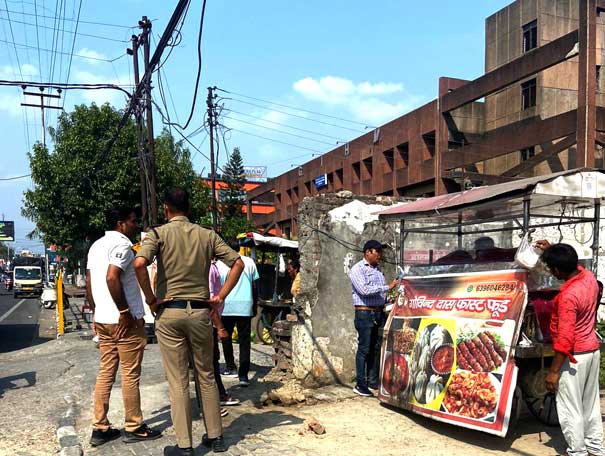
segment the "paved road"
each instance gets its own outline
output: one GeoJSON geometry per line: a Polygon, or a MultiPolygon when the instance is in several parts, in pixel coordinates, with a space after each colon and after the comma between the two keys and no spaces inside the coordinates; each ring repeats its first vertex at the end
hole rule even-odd
{"type": "Polygon", "coordinates": [[[14,299],[12,293],[0,286],[0,353],[4,353],[32,346],[46,341],[47,339],[44,334],[40,334],[39,329],[39,320],[41,312],[38,299],[34,298],[23,299],[25,298],[14,299]]]}

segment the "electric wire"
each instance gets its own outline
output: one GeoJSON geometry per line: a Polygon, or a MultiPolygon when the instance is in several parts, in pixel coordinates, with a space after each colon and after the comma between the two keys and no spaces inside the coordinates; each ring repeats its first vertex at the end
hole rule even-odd
{"type": "Polygon", "coordinates": [[[36,38],[38,61],[38,71],[40,78],[40,82],[42,82],[42,73],[41,54],[40,50],[39,29],[38,21],[37,8],[37,1],[33,1],[34,6],[35,16],[36,38]]]}
{"type": "Polygon", "coordinates": [[[277,129],[257,124],[228,116],[224,116],[224,118],[239,122],[259,128],[263,128],[267,130],[272,131],[306,140],[315,142],[331,146],[336,145],[333,143],[317,139],[311,138],[277,129]]]}
{"type": "MultiPolygon", "coordinates": [[[[111,41],[115,43],[128,43],[131,41],[126,39],[112,38],[107,36],[97,35],[91,33],[87,33],[79,32],[78,35],[83,36],[91,38],[95,38],[100,40],[111,41]]],[[[36,15],[36,23],[21,21],[11,18],[13,24],[20,24],[39,29],[53,30],[53,28],[45,25],[40,25],[38,22],[37,24],[38,18],[36,15]]],[[[65,34],[66,33],[72,36],[75,32],[71,30],[65,30],[65,34]]],[[[78,21],[77,16],[73,21],[77,24],[83,23],[80,21],[78,21]]],[[[0,20],[5,21],[9,20],[5,18],[0,16],[0,20]]],[[[69,18],[65,20],[70,21],[69,18]]],[[[38,31],[35,32],[38,33],[38,31]]]]}
{"type": "Polygon", "coordinates": [[[200,17],[200,21],[198,37],[197,55],[198,59],[198,66],[195,86],[191,108],[190,113],[186,122],[182,129],[186,129],[189,125],[192,119],[195,109],[201,74],[202,66],[202,51],[201,51],[203,31],[204,21],[206,5],[206,0],[203,0],[201,16],[200,17]]]}
{"type": "Polygon", "coordinates": [[[230,100],[248,105],[257,107],[263,109],[270,110],[284,114],[293,117],[302,119],[308,121],[325,125],[359,133],[364,133],[364,131],[347,127],[340,125],[322,121],[314,119],[300,115],[293,114],[288,112],[249,102],[244,100],[240,100],[236,98],[228,97],[230,98],[225,97],[221,98],[225,100],[230,100]]]}
{"type": "MultiPolygon", "coordinates": [[[[16,44],[11,20],[10,15],[8,11],[8,5],[6,0],[5,0],[5,4],[7,8],[6,13],[7,11],[7,16],[9,24],[10,34],[11,34],[12,44],[14,49],[18,67],[19,72],[22,79],[23,79],[22,71],[18,53],[16,46],[16,44]]],[[[11,44],[7,42],[6,44],[11,44]]]]}
{"type": "MultiPolygon", "coordinates": [[[[80,23],[85,24],[105,26],[132,30],[138,28],[135,26],[130,26],[115,24],[82,20],[81,19],[80,23]]],[[[4,12],[21,15],[28,16],[35,16],[31,13],[23,13],[13,10],[9,10],[7,5],[7,9],[0,9],[0,12],[4,12]]],[[[54,19],[54,17],[52,16],[39,15],[38,17],[46,19],[54,19]]],[[[65,19],[68,21],[73,21],[69,19],[65,19]]],[[[6,0],[5,3],[6,5],[6,0]]]]}
{"type": "Polygon", "coordinates": [[[28,87],[45,88],[67,90],[72,90],[76,89],[80,90],[89,90],[110,89],[122,91],[124,93],[129,96],[132,94],[121,86],[113,84],[87,84],[73,83],[69,84],[61,83],[43,83],[31,81],[5,80],[0,80],[0,86],[12,86],[19,87],[24,86],[28,87]]]}
{"type": "Polygon", "coordinates": [[[53,81],[55,63],[56,61],[56,42],[58,38],[57,13],[59,8],[59,0],[55,0],[55,7],[53,21],[53,30],[51,46],[50,65],[48,79],[49,81],[53,81]]]}
{"type": "Polygon", "coordinates": [[[255,134],[242,130],[230,127],[226,125],[221,124],[224,128],[244,134],[277,143],[290,146],[298,149],[307,150],[316,154],[321,155],[321,152],[313,149],[298,145],[282,141],[267,137],[255,134]]]}
{"type": "Polygon", "coordinates": [[[0,181],[7,181],[16,180],[29,177],[31,176],[31,174],[28,174],[19,176],[4,178],[0,178],[0,181]]]}
{"type": "MultiPolygon", "coordinates": [[[[63,6],[62,18],[61,35],[61,51],[64,52],[65,25],[66,10],[67,0],[62,0],[63,6]]],[[[63,56],[68,54],[66,54],[62,53],[59,60],[59,80],[62,80],[63,68],[63,56]]]]}
{"type": "MultiPolygon", "coordinates": [[[[74,53],[76,40],[78,33],[78,29],[80,14],[81,12],[82,0],[80,0],[79,5],[76,24],[75,27],[75,31],[72,44],[70,57],[68,67],[66,79],[66,84],[70,83],[69,82],[70,75],[72,62],[74,53]]],[[[64,107],[66,97],[64,97],[63,100],[62,107],[64,107]]],[[[112,63],[112,68],[113,66],[113,61],[112,63]]]]}
{"type": "MultiPolygon", "coordinates": [[[[73,54],[74,57],[82,58],[85,59],[105,62],[109,63],[114,62],[126,56],[128,54],[124,53],[116,57],[109,59],[89,56],[77,54],[73,54]]],[[[50,53],[62,54],[66,55],[70,55],[69,53],[42,48],[40,48],[40,51],[50,53]]],[[[15,43],[15,46],[25,48],[36,49],[36,47],[34,46],[25,45],[21,43],[15,43]]],[[[11,44],[11,42],[6,40],[0,40],[1,43],[11,44]]]]}
{"type": "Polygon", "coordinates": [[[234,110],[230,108],[226,108],[227,111],[243,116],[260,120],[260,121],[284,127],[303,132],[336,140],[338,142],[346,143],[347,141],[341,138],[310,130],[300,128],[296,127],[286,124],[262,118],[263,117],[256,116],[238,111],[234,110]]]}
{"type": "Polygon", "coordinates": [[[351,120],[339,117],[318,112],[309,110],[303,108],[297,107],[262,99],[239,93],[220,88],[217,87],[217,90],[227,93],[265,103],[286,108],[304,112],[325,117],[350,123],[364,126],[365,129],[372,129],[377,127],[367,125],[366,123],[351,120]]]}

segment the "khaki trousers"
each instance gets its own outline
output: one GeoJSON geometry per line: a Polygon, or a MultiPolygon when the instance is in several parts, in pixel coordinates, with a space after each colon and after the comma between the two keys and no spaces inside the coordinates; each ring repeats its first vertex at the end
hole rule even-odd
{"type": "Polygon", "coordinates": [[[161,310],[156,319],[156,333],[169,386],[172,420],[179,448],[192,447],[192,419],[189,388],[189,363],[192,358],[201,392],[202,408],[204,421],[209,438],[215,438],[222,435],[222,424],[220,414],[219,395],[213,372],[213,343],[212,326],[208,309],[191,309],[188,305],[187,309],[178,309],[168,308],[161,310]]]}
{"type": "Polygon", "coordinates": [[[129,329],[123,337],[117,340],[113,336],[117,327],[117,324],[106,324],[96,323],[96,331],[99,338],[100,364],[96,384],[94,397],[93,428],[105,431],[111,426],[107,418],[110,396],[112,387],[115,381],[118,366],[120,366],[122,394],[125,416],[125,430],[130,432],[135,430],[144,422],[141,409],[139,385],[141,373],[141,368],[146,339],[143,319],[137,321],[136,327],[129,329]]]}
{"type": "Polygon", "coordinates": [[[556,396],[557,410],[562,432],[568,445],[567,452],[568,456],[586,456],[590,454],[596,456],[605,456],[605,451],[603,447],[603,433],[598,385],[599,377],[600,351],[596,350],[595,352],[575,355],[577,363],[571,363],[567,357],[562,368],[556,396]]]}

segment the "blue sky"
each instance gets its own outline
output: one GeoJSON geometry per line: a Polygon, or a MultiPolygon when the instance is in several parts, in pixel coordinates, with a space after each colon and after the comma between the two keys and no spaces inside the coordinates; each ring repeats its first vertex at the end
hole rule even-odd
{"type": "MultiPolygon", "coordinates": [[[[217,86],[233,93],[224,93],[222,119],[224,138],[220,140],[219,166],[226,162],[225,148],[239,146],[246,165],[267,165],[269,177],[280,174],[336,146],[336,140],[348,140],[364,133],[364,125],[376,126],[413,109],[436,97],[439,76],[474,79],[483,73],[485,19],[511,1],[377,1],[372,4],[359,0],[285,2],[280,0],[228,2],[208,0],[203,39],[203,63],[199,97],[188,135],[202,124],[207,86],[217,86]],[[307,110],[301,111],[257,101],[244,96],[257,98],[307,110]]],[[[34,49],[53,49],[54,4],[64,5],[66,21],[61,21],[55,47],[68,54],[75,49],[68,82],[132,84],[131,59],[125,55],[111,63],[104,61],[124,55],[131,34],[139,30],[88,23],[90,22],[135,26],[143,14],[152,19],[156,44],[177,2],[132,0],[82,1],[78,34],[73,42],[79,0],[1,0],[0,5],[0,79],[24,79],[49,82],[54,54],[34,49]],[[38,32],[33,25],[38,20],[38,32]]],[[[29,174],[27,151],[41,137],[40,110],[18,106],[24,99],[19,88],[0,87],[0,122],[3,146],[0,161],[0,179],[29,174]]],[[[197,34],[202,0],[192,1],[182,31],[182,39],[161,70],[170,116],[184,122],[190,110],[197,65],[197,34]]],[[[0,182],[0,216],[16,222],[16,241],[11,247],[42,251],[41,243],[24,239],[34,224],[20,216],[22,192],[32,185],[29,178],[0,182]]],[[[107,101],[122,109],[127,101],[120,94],[106,91],[72,92],[66,94],[65,109],[70,110],[74,104],[107,101]]],[[[202,151],[193,155],[195,169],[208,173],[208,141],[204,132],[190,138],[202,151]]],[[[69,64],[68,55],[56,55],[52,80],[65,83],[69,64]]],[[[46,111],[49,125],[56,123],[56,111],[46,111]]],[[[160,115],[155,115],[156,133],[161,129],[160,115]]],[[[161,101],[156,89],[155,100],[161,101]]]]}

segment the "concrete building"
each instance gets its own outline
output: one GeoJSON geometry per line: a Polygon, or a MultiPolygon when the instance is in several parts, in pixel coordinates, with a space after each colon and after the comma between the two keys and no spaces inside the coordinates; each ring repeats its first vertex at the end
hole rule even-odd
{"type": "Polygon", "coordinates": [[[261,185],[248,193],[248,200],[274,204],[275,211],[251,217],[260,230],[274,228],[280,234],[290,237],[297,234],[296,214],[303,197],[349,189],[355,194],[398,196],[427,196],[544,173],[585,166],[603,167],[602,147],[605,143],[605,84],[601,75],[605,14],[605,0],[518,0],[486,19],[485,74],[472,81],[440,77],[436,99],[355,139],[261,185]]]}

